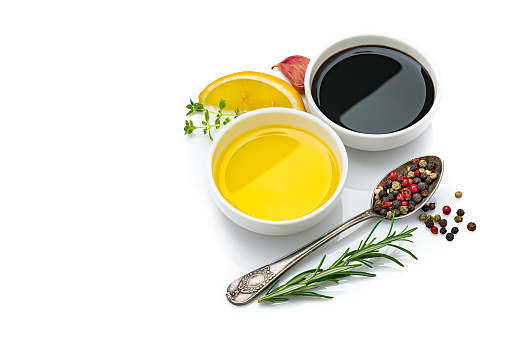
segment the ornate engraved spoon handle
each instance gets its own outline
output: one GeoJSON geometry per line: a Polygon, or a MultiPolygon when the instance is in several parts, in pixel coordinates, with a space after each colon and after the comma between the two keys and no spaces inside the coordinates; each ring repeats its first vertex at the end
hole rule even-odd
{"type": "Polygon", "coordinates": [[[235,280],[228,286],[226,294],[228,300],[235,305],[243,305],[249,302],[253,299],[265,288],[273,282],[284,273],[302,259],[322,245],[352,226],[371,218],[377,216],[371,209],[369,209],[348,220],[311,242],[281,258],[269,264],[255,270],[235,280]]]}

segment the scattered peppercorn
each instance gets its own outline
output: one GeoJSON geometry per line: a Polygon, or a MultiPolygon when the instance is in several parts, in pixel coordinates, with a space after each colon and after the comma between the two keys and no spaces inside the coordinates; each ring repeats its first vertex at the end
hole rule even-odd
{"type": "Polygon", "coordinates": [[[423,213],[419,215],[419,221],[423,221],[427,220],[427,215],[424,213],[423,213]]]}
{"type": "Polygon", "coordinates": [[[476,224],[473,222],[469,222],[467,225],[467,229],[470,231],[475,231],[476,229],[476,224]]]}
{"type": "Polygon", "coordinates": [[[463,221],[463,217],[458,215],[454,218],[454,221],[457,223],[459,223],[463,221]]]}
{"type": "Polygon", "coordinates": [[[455,191],[455,197],[457,198],[461,198],[462,196],[462,192],[461,191],[457,191],[456,193],[455,191]]]}
{"type": "Polygon", "coordinates": [[[452,233],[448,233],[446,234],[446,238],[448,241],[452,241],[454,238],[454,234],[452,233]]]}
{"type": "Polygon", "coordinates": [[[433,215],[427,215],[427,220],[432,221],[434,221],[434,219],[433,215]]]}
{"type": "Polygon", "coordinates": [[[434,210],[436,205],[434,202],[429,204],[429,208],[430,210],[434,210]]]}
{"type": "Polygon", "coordinates": [[[453,234],[457,234],[459,230],[458,227],[453,227],[452,226],[451,231],[453,234]]]}
{"type": "Polygon", "coordinates": [[[431,228],[431,232],[434,234],[438,234],[438,228],[436,226],[432,226],[431,228]]]}
{"type": "Polygon", "coordinates": [[[426,227],[430,228],[434,226],[434,225],[433,221],[427,220],[425,222],[424,220],[424,225],[425,223],[426,227]]]}
{"type": "Polygon", "coordinates": [[[446,227],[441,227],[440,229],[440,233],[443,234],[447,233],[447,231],[446,227]]]}
{"type": "Polygon", "coordinates": [[[450,206],[446,205],[447,206],[444,206],[442,210],[445,215],[449,215],[451,213],[451,209],[450,206]]]}
{"type": "Polygon", "coordinates": [[[437,215],[434,216],[434,221],[439,222],[441,220],[441,216],[437,214],[437,215]]]}
{"type": "Polygon", "coordinates": [[[465,213],[463,209],[458,209],[456,213],[458,216],[464,216],[465,213]]]}
{"type": "Polygon", "coordinates": [[[446,219],[442,219],[438,222],[441,227],[446,227],[447,225],[447,221],[446,219]]]}

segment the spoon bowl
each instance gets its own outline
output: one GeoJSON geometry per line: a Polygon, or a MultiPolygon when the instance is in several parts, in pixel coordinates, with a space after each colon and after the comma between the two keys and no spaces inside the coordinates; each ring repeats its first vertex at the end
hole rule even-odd
{"type": "MultiPolygon", "coordinates": [[[[393,218],[396,220],[402,219],[409,216],[414,214],[420,210],[423,205],[427,203],[438,187],[441,181],[444,167],[444,162],[440,157],[432,155],[420,157],[420,159],[426,159],[427,163],[432,162],[435,166],[434,170],[437,175],[437,177],[432,183],[428,185],[428,195],[422,199],[419,203],[416,204],[413,210],[404,215],[402,214],[393,218]]],[[[397,173],[398,177],[406,175],[410,169],[412,165],[412,160],[404,163],[393,170],[397,173]]],[[[374,212],[373,208],[376,201],[374,193],[371,199],[371,209],[376,215],[382,217],[378,213],[374,212]]],[[[385,177],[380,180],[376,187],[382,186],[383,182],[388,180],[389,174],[388,173],[385,177]]]]}
{"type": "MultiPolygon", "coordinates": [[[[374,210],[376,200],[374,192],[372,195],[370,208],[339,225],[323,235],[298,249],[279,259],[271,263],[261,267],[241,277],[236,279],[228,286],[226,294],[228,300],[235,305],[243,305],[251,301],[262,291],[303,258],[339,234],[353,226],[361,222],[376,217],[381,218],[383,217],[374,210]]],[[[444,169],[444,161],[438,156],[428,155],[419,158],[429,162],[433,162],[435,166],[436,179],[428,185],[428,195],[424,197],[420,202],[416,204],[413,210],[406,214],[402,214],[393,218],[399,220],[414,214],[422,208],[433,195],[441,181],[444,169]]],[[[408,161],[394,169],[399,177],[406,174],[410,169],[412,162],[408,161]]],[[[387,181],[390,171],[378,182],[375,188],[381,186],[382,182],[387,181]]]]}

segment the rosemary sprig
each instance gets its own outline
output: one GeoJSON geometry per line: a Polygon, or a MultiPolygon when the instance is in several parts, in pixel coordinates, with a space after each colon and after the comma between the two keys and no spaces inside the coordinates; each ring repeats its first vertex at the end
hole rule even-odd
{"type": "Polygon", "coordinates": [[[394,257],[379,251],[388,245],[408,254],[417,261],[417,257],[407,249],[392,243],[398,241],[404,241],[413,242],[408,239],[417,228],[408,229],[408,226],[398,233],[392,231],[394,221],[393,217],[387,237],[375,243],[376,238],[370,239],[374,231],[384,218],[382,218],[375,225],[365,240],[361,241],[357,249],[353,250],[347,249],[329,268],[321,269],[326,256],[322,258],[316,269],[307,270],[298,274],[282,285],[275,287],[279,280],[274,282],[270,287],[264,296],[259,299],[258,302],[266,301],[271,302],[280,302],[289,300],[288,296],[300,296],[326,298],[334,298],[311,290],[319,288],[318,283],[327,281],[337,283],[343,278],[354,275],[359,276],[374,277],[375,274],[360,270],[363,265],[372,268],[374,263],[369,259],[378,258],[384,258],[392,261],[400,266],[404,266],[401,262],[394,257]]]}
{"type": "Polygon", "coordinates": [[[212,112],[205,108],[202,103],[194,103],[190,98],[190,103],[185,107],[189,110],[186,115],[187,116],[195,112],[204,113],[204,119],[206,119],[202,121],[202,126],[195,126],[192,120],[185,120],[185,128],[184,126],[185,135],[192,134],[194,130],[199,129],[203,129],[203,133],[208,134],[211,141],[213,140],[211,133],[211,129],[215,127],[217,130],[221,125],[225,125],[231,121],[230,117],[231,115],[234,119],[240,115],[240,111],[237,107],[233,114],[225,113],[223,111],[226,106],[225,98],[221,98],[219,104],[219,112],[212,112]],[[210,123],[210,115],[211,113],[216,115],[216,119],[215,119],[213,124],[210,123]],[[226,115],[226,117],[221,123],[221,118],[226,115]]]}

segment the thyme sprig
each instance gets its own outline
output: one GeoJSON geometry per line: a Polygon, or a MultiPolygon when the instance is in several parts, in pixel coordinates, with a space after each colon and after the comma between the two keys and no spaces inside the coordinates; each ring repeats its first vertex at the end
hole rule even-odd
{"type": "Polygon", "coordinates": [[[360,276],[373,277],[377,275],[360,270],[364,265],[370,268],[373,268],[373,262],[369,259],[380,258],[385,258],[403,267],[404,265],[394,257],[388,254],[379,252],[382,248],[389,246],[406,253],[417,260],[417,257],[407,249],[393,243],[397,241],[402,241],[413,242],[408,239],[417,228],[408,229],[408,226],[398,233],[392,231],[394,221],[393,217],[389,231],[385,238],[377,242],[375,237],[370,240],[375,230],[384,218],[382,218],[375,225],[365,240],[361,241],[357,249],[353,250],[347,248],[344,252],[329,268],[321,269],[326,257],[324,255],[317,267],[317,268],[304,271],[296,275],[287,282],[277,287],[275,287],[279,280],[275,281],[269,288],[265,295],[258,300],[258,302],[266,301],[275,303],[289,300],[288,296],[298,296],[328,298],[334,298],[311,290],[319,288],[318,283],[329,281],[328,282],[339,283],[339,280],[348,276],[360,276]]]}
{"type": "Polygon", "coordinates": [[[230,117],[236,118],[240,115],[240,111],[237,107],[233,114],[227,113],[222,112],[226,106],[226,102],[224,98],[221,98],[219,104],[219,112],[212,112],[205,108],[202,103],[194,103],[190,98],[190,103],[185,107],[189,110],[186,115],[187,116],[195,112],[204,113],[204,119],[206,119],[202,121],[202,126],[195,126],[192,120],[185,120],[185,128],[184,126],[185,135],[192,134],[194,130],[199,129],[203,129],[203,133],[208,134],[211,141],[214,139],[211,134],[211,130],[215,127],[217,130],[221,125],[225,125],[231,121],[230,117]],[[215,114],[216,118],[211,125],[210,118],[210,114],[215,114]],[[226,117],[221,123],[221,118],[226,115],[226,117]]]}

